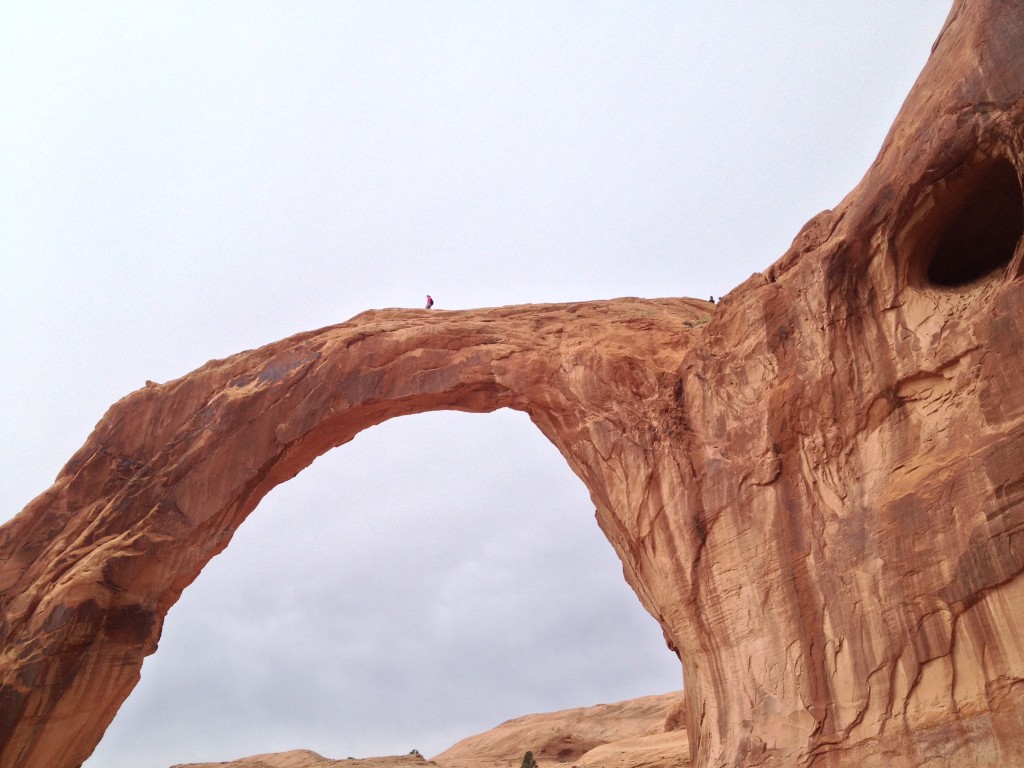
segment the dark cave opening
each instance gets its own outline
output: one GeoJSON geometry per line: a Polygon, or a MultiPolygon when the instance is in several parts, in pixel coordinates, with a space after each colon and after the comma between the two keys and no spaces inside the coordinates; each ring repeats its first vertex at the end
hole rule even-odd
{"type": "Polygon", "coordinates": [[[1011,261],[1024,231],[1024,195],[1014,166],[1004,158],[976,166],[959,179],[945,205],[940,205],[936,211],[937,227],[941,232],[934,253],[927,262],[926,280],[933,285],[946,288],[970,285],[1007,266],[1011,261]]]}

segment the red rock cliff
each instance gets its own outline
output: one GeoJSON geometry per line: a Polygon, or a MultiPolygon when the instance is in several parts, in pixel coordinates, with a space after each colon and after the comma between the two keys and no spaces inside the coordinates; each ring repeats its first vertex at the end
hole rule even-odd
{"type": "Polygon", "coordinates": [[[88,756],[154,651],[168,609],[271,488],[297,474],[317,456],[389,417],[435,409],[485,411],[508,406],[527,412],[590,489],[599,522],[621,558],[627,578],[684,662],[691,748],[696,766],[1024,766],[1024,349],[1024,197],[1024,7],[1013,1],[956,2],[931,58],[868,174],[840,206],[811,220],[779,263],[735,289],[717,308],[689,299],[629,300],[454,312],[382,310],[207,365],[180,380],[140,390],[114,405],[50,488],[0,531],[0,765],[37,768],[75,767],[88,756]]]}

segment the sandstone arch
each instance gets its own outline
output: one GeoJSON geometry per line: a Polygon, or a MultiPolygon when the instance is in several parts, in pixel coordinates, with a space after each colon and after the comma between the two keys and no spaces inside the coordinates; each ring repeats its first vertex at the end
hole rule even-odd
{"type": "Polygon", "coordinates": [[[928,218],[953,178],[990,163],[1021,178],[1024,167],[1024,8],[998,0],[958,1],[873,167],[841,205],[812,219],[778,263],[737,288],[716,307],[690,299],[636,300],[440,313],[385,310],[210,364],[176,382],[139,390],[113,407],[53,486],[0,531],[0,637],[0,763],[13,766],[74,766],[87,755],[136,679],[143,655],[154,650],[164,613],[267,491],[333,446],[390,416],[444,408],[481,411],[510,406],[527,412],[590,489],[601,526],[623,561],[627,578],[684,660],[691,744],[697,765],[858,765],[871,758],[889,765],[1010,765],[1024,762],[1024,536],[1023,290],[1019,244],[976,280],[970,269],[937,286],[921,279],[921,249],[942,236],[928,218]]]}
{"type": "MultiPolygon", "coordinates": [[[[510,406],[528,411],[544,432],[554,436],[562,424],[583,422],[572,391],[581,386],[593,391],[648,390],[658,379],[657,371],[639,366],[640,359],[665,356],[655,347],[660,334],[639,349],[623,349],[616,326],[673,330],[679,314],[696,319],[708,310],[705,301],[668,300],[453,313],[409,311],[368,312],[344,324],[212,363],[177,382],[144,388],[113,406],[84,447],[71,460],[54,486],[1,531],[9,553],[4,583],[6,637],[31,636],[6,682],[4,705],[25,733],[23,744],[8,738],[0,755],[16,764],[74,765],[88,755],[82,737],[93,729],[96,740],[136,681],[142,658],[154,650],[163,616],[207,561],[229,543],[232,533],[268,491],[359,431],[392,416],[443,408],[482,412],[510,406]],[[631,369],[611,380],[599,380],[596,369],[609,364],[584,345],[564,356],[556,352],[575,332],[595,339],[604,334],[609,362],[625,356],[631,369]],[[96,701],[97,686],[110,696],[96,701]],[[613,321],[602,334],[598,323],[613,321]]],[[[590,454],[586,433],[554,440],[578,467],[590,454]]]]}

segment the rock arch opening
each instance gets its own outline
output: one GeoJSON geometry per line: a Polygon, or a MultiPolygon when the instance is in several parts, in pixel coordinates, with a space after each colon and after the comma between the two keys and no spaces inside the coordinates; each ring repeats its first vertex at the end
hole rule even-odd
{"type": "Polygon", "coordinates": [[[922,250],[919,267],[924,284],[940,288],[959,288],[971,285],[998,273],[1010,264],[1024,234],[1024,197],[1015,167],[1005,158],[997,158],[984,161],[953,175],[935,190],[935,206],[929,213],[921,236],[922,250]]]}
{"type": "Polygon", "coordinates": [[[681,684],[677,660],[665,647],[658,624],[645,612],[621,577],[621,564],[593,521],[593,507],[584,488],[555,449],[521,413],[504,409],[485,415],[441,411],[393,419],[359,434],[352,442],[327,453],[293,479],[275,488],[239,529],[231,545],[210,563],[169,614],[159,652],[146,660],[141,681],[86,766],[111,766],[116,753],[139,754],[139,745],[178,735],[181,751],[166,751],[154,764],[231,758],[280,749],[311,748],[333,758],[382,753],[358,740],[381,736],[358,720],[366,712],[399,733],[388,749],[392,754],[416,748],[429,757],[475,731],[461,724],[469,709],[482,718],[482,731],[511,716],[666,691],[681,684]],[[211,724],[226,713],[241,746],[229,753],[200,752],[211,724]],[[617,669],[642,681],[665,672],[661,686],[624,692],[607,687],[617,669]],[[450,743],[432,743],[417,730],[429,726],[440,732],[443,718],[451,719],[450,743]],[[207,689],[191,707],[175,707],[174,700],[205,681],[207,689]],[[617,659],[611,655],[616,643],[634,650],[617,659]],[[565,689],[556,704],[545,705],[556,687],[565,689]],[[259,717],[283,721],[252,730],[259,717]],[[535,650],[538,636],[548,643],[542,657],[535,650]]]}
{"type": "MultiPolygon", "coordinates": [[[[589,489],[600,527],[623,562],[623,575],[671,638],[661,590],[652,588],[636,554],[634,517],[649,508],[632,502],[632,482],[651,475],[657,455],[637,452],[651,438],[650,419],[630,409],[623,414],[608,406],[624,396],[658,402],[666,371],[675,370],[687,349],[683,322],[706,312],[707,303],[692,299],[624,300],[573,305],[540,305],[424,315],[422,310],[368,310],[343,324],[300,334],[205,365],[177,381],[149,384],[116,402],[57,476],[56,483],[0,529],[0,551],[6,562],[0,573],[0,637],[12,662],[0,670],[0,722],[9,724],[0,738],[0,762],[26,768],[80,765],[92,752],[120,707],[139,681],[143,660],[157,650],[166,614],[212,558],[227,548],[240,525],[268,493],[363,431],[395,417],[449,410],[483,414],[509,407],[526,414],[589,489]],[[592,451],[595,446],[622,459],[626,474],[608,472],[592,451]],[[567,336],[585,338],[587,343],[566,353],[567,336]]],[[[671,467],[661,484],[674,496],[676,475],[671,467]]]]}

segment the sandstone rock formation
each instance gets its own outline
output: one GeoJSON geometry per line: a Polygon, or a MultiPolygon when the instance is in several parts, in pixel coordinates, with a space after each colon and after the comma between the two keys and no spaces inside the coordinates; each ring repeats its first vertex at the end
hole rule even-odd
{"type": "Polygon", "coordinates": [[[1024,195],[1024,6],[1004,0],[957,0],[927,64],[869,172],[841,205],[812,219],[777,264],[738,287],[715,307],[693,299],[630,300],[457,312],[379,311],[210,364],[177,381],[142,389],[114,405],[51,487],[0,531],[0,764],[14,768],[66,768],[84,761],[138,678],[143,656],[155,651],[165,613],[268,491],[359,431],[394,416],[434,409],[525,410],[589,488],[603,529],[623,562],[625,576],[681,657],[685,673],[690,745],[695,766],[1024,766],[1024,347],[1024,195]]]}
{"type": "Polygon", "coordinates": [[[171,768],[426,768],[433,765],[418,755],[413,755],[336,760],[328,758],[309,750],[293,750],[288,752],[256,755],[229,762],[207,763],[194,763],[171,766],[171,768]]]}
{"type": "Polygon", "coordinates": [[[519,768],[526,751],[531,751],[541,768],[572,765],[589,768],[685,768],[689,758],[684,719],[685,707],[682,691],[620,702],[525,716],[508,721],[486,732],[466,738],[428,762],[416,754],[396,757],[331,759],[309,750],[295,750],[283,753],[257,755],[229,762],[183,764],[170,768],[414,768],[427,765],[443,768],[519,768]]]}
{"type": "Polygon", "coordinates": [[[573,768],[690,768],[691,764],[688,739],[684,731],[669,731],[635,738],[617,741],[595,747],[573,763],[573,768]]]}
{"type": "Polygon", "coordinates": [[[669,768],[679,768],[688,758],[683,693],[677,692],[620,702],[524,716],[510,720],[486,732],[464,739],[432,759],[442,768],[518,768],[527,749],[542,767],[552,764],[602,766],[613,768],[624,763],[632,766],[652,764],[652,752],[664,756],[659,764],[669,768]],[[606,756],[605,763],[592,757],[595,751],[606,756]]]}

